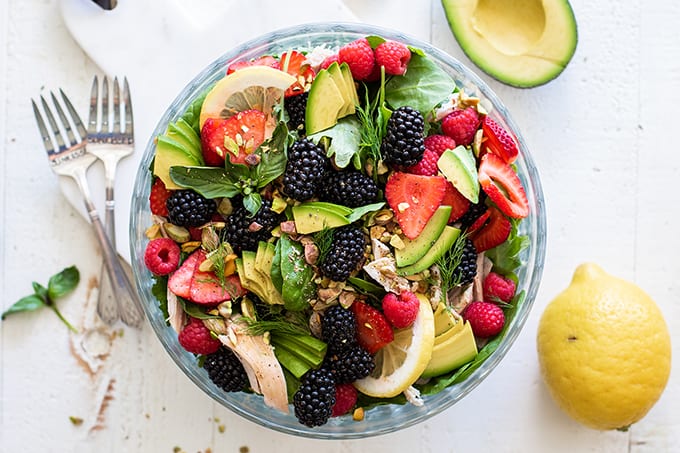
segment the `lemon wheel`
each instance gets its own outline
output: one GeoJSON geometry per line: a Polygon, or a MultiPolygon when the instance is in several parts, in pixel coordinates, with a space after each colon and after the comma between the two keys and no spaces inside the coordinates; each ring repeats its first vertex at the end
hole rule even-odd
{"type": "Polygon", "coordinates": [[[228,118],[240,112],[252,109],[260,110],[269,116],[274,105],[279,102],[286,89],[296,81],[295,77],[285,72],[266,66],[253,66],[240,69],[226,76],[217,82],[207,95],[203,103],[199,119],[201,129],[207,118],[228,118]]]}
{"type": "Polygon", "coordinates": [[[367,377],[354,382],[355,387],[363,393],[370,396],[387,398],[395,396],[401,393],[413,384],[421,375],[430,361],[434,344],[434,318],[432,309],[429,302],[426,298],[419,295],[420,306],[418,314],[412,327],[396,330],[394,334],[394,340],[379,350],[375,355],[376,366],[372,374],[367,377]]]}

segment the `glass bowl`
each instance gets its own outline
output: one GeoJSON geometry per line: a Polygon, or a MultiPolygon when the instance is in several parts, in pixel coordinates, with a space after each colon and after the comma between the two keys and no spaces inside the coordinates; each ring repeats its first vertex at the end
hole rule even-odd
{"type": "Polygon", "coordinates": [[[131,210],[130,233],[132,262],[136,284],[145,311],[151,325],[167,352],[179,367],[199,388],[230,410],[261,426],[289,434],[312,438],[337,439],[360,438],[393,432],[424,421],[450,407],[473,390],[499,363],[511,347],[526,321],[538,289],[543,268],[546,242],[546,223],[543,195],[537,169],[519,130],[505,107],[491,89],[473,72],[455,59],[429,44],[392,30],[361,24],[329,23],[314,23],[278,30],[247,42],[227,52],[199,73],[181,92],[164,113],[147,145],[136,177],[131,210]],[[151,174],[149,170],[155,151],[154,137],[163,133],[169,123],[178,119],[194,99],[222,77],[227,66],[235,61],[245,61],[262,55],[279,54],[289,49],[312,48],[319,45],[339,46],[369,34],[403,42],[421,49],[447,72],[468,95],[478,96],[490,105],[492,118],[514,134],[519,144],[520,153],[515,165],[528,197],[531,213],[520,224],[520,232],[530,239],[529,247],[522,253],[523,264],[517,272],[519,280],[517,291],[525,291],[526,297],[508,327],[499,347],[465,381],[450,386],[437,394],[424,396],[424,405],[380,405],[367,410],[363,421],[354,421],[350,415],[332,418],[322,427],[309,428],[299,423],[292,412],[285,414],[267,407],[259,395],[243,393],[226,393],[212,383],[204,369],[197,366],[195,356],[187,352],[179,345],[175,331],[168,326],[152,292],[153,277],[144,264],[142,259],[147,241],[145,231],[151,224],[151,215],[148,202],[151,184],[151,174]]]}

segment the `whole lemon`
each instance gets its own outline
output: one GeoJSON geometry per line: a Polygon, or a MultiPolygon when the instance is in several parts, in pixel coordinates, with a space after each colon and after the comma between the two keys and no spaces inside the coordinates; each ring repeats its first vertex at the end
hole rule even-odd
{"type": "Polygon", "coordinates": [[[552,396],[560,407],[574,419],[589,427],[600,430],[625,429],[645,416],[662,394],[670,375],[671,351],[670,336],[664,319],[658,307],[646,293],[633,283],[611,276],[595,264],[587,263],[579,266],[575,271],[570,285],[547,306],[539,322],[537,344],[541,373],[552,396]]]}

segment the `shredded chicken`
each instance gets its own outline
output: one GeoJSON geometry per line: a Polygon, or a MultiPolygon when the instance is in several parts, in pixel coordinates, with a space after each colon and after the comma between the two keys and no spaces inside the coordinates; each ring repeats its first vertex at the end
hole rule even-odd
{"type": "Polygon", "coordinates": [[[472,283],[473,292],[472,296],[474,301],[483,301],[483,282],[484,280],[491,270],[493,264],[490,259],[486,258],[484,252],[478,254],[477,261],[477,272],[474,279],[472,283]]]}
{"type": "Polygon", "coordinates": [[[406,399],[409,403],[419,407],[424,405],[424,402],[418,389],[410,385],[403,393],[406,399]]]}
{"type": "Polygon", "coordinates": [[[168,321],[170,325],[178,335],[186,323],[186,314],[184,310],[178,300],[177,296],[173,292],[168,289],[167,292],[167,308],[169,316],[168,321]]]}

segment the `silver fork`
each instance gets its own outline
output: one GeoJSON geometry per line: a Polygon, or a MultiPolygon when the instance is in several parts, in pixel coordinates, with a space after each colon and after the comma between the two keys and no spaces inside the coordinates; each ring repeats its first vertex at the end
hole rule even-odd
{"type": "MultiPolygon", "coordinates": [[[[96,156],[103,162],[105,171],[106,197],[104,223],[106,233],[114,248],[116,248],[115,231],[115,208],[114,185],[117,165],[120,160],[134,152],[134,141],[133,118],[131,99],[128,81],[124,77],[122,104],[124,111],[125,126],[122,130],[121,117],[121,99],[118,79],[114,77],[112,97],[109,93],[109,84],[106,75],[103,79],[101,86],[101,97],[97,75],[93,80],[91,91],[88,126],[88,152],[96,156]],[[109,101],[112,105],[113,121],[109,125],[109,101]],[[98,122],[98,110],[101,114],[98,122]]],[[[97,310],[101,319],[108,324],[113,324],[127,307],[119,306],[111,289],[111,284],[103,265],[101,273],[97,310]]],[[[128,273],[127,264],[121,261],[121,264],[128,273]]]]}
{"type": "Polygon", "coordinates": [[[51,134],[36,103],[32,100],[33,110],[48,158],[52,169],[57,175],[71,177],[76,183],[81,193],[97,239],[102,250],[108,273],[116,299],[130,309],[124,312],[123,320],[126,324],[137,327],[141,325],[143,316],[140,305],[128,276],[123,269],[118,259],[117,254],[107,236],[97,211],[92,201],[86,175],[87,170],[97,158],[86,151],[87,133],[80,118],[64,92],[60,90],[61,97],[72,120],[70,122],[55,95],[51,92],[51,98],[61,124],[61,129],[51,110],[43,96],[40,96],[41,103],[51,130],[51,134]],[[60,129],[66,133],[66,143],[60,129]],[[75,126],[77,137],[74,132],[71,123],[75,126]]]}

